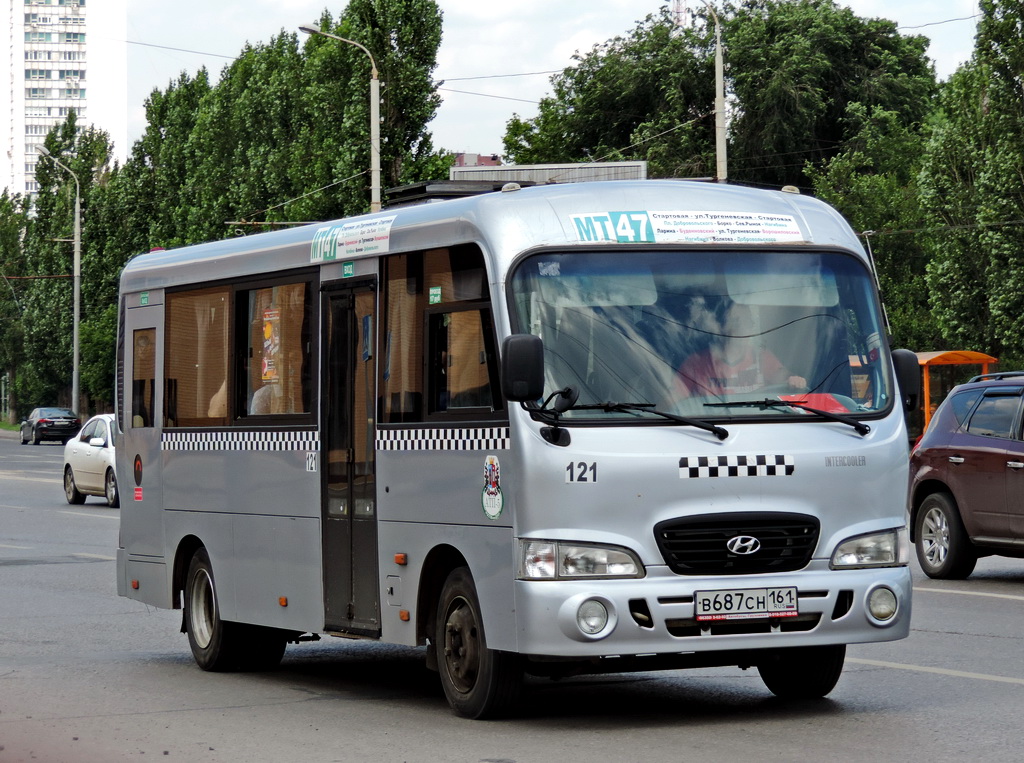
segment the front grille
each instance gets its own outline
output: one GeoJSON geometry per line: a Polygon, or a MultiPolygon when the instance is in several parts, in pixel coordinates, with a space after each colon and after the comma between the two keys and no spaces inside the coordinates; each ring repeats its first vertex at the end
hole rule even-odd
{"type": "Polygon", "coordinates": [[[666,620],[665,625],[670,635],[681,638],[705,636],[736,635],[805,632],[815,629],[820,623],[821,613],[806,613],[795,617],[783,618],[698,622],[694,619],[680,618],[666,620]]]}
{"type": "Polygon", "coordinates": [[[816,547],[819,533],[818,519],[807,515],[788,513],[728,513],[666,520],[655,525],[655,535],[660,550],[666,562],[675,573],[683,575],[716,575],[785,572],[801,569],[807,565],[816,547]],[[726,547],[729,540],[741,536],[755,538],[760,547],[755,553],[735,554],[726,547]]]}

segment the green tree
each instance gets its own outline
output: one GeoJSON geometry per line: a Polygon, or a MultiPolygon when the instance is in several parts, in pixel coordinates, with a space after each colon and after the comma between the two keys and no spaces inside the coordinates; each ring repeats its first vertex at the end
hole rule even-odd
{"type": "Polygon", "coordinates": [[[0,281],[0,337],[0,375],[7,374],[11,382],[8,400],[11,412],[10,423],[14,423],[18,407],[15,383],[18,377],[18,367],[22,354],[23,333],[22,304],[24,297],[23,280],[19,279],[24,273],[24,267],[21,242],[26,222],[25,203],[20,195],[10,195],[6,189],[0,195],[0,281]]]}
{"type": "MultiPolygon", "coordinates": [[[[440,104],[432,74],[436,66],[442,31],[440,11],[435,0],[352,0],[336,24],[326,12],[320,21],[320,29],[364,45],[375,58],[381,84],[381,184],[385,188],[425,179],[448,160],[434,150],[427,127],[440,104]]],[[[369,205],[370,123],[369,87],[370,62],[366,54],[354,46],[313,34],[306,42],[302,93],[308,114],[293,143],[293,166],[305,194],[323,188],[327,190],[290,203],[286,213],[293,219],[328,219],[367,211],[369,205]]]]}
{"type": "Polygon", "coordinates": [[[617,37],[573,59],[577,63],[551,78],[553,95],[542,99],[537,117],[528,120],[515,115],[508,122],[504,142],[505,156],[516,163],[568,162],[606,160],[648,160],[652,176],[705,175],[714,165],[714,105],[713,42],[709,31],[677,30],[666,7],[657,15],[650,15],[626,37],[617,37]]]}
{"type": "MultiPolygon", "coordinates": [[[[937,85],[922,36],[900,36],[893,21],[860,18],[833,0],[750,0],[727,4],[720,12],[730,100],[729,178],[755,184],[807,186],[806,164],[816,165],[839,153],[845,141],[855,136],[845,112],[852,103],[893,112],[904,126],[920,123],[928,112],[937,85]]],[[[650,16],[627,37],[618,37],[577,58],[577,64],[552,78],[553,95],[541,101],[538,116],[527,120],[514,115],[507,125],[504,148],[509,159],[520,163],[578,161],[598,158],[647,159],[651,176],[713,175],[713,28],[703,11],[701,31],[675,28],[666,8],[659,16],[650,16]]]]}
{"type": "Polygon", "coordinates": [[[921,178],[922,205],[936,231],[929,242],[928,284],[933,295],[932,308],[946,339],[962,347],[984,351],[999,357],[1004,365],[1017,366],[1024,362],[1024,343],[1020,337],[1024,324],[1024,199],[1024,151],[1018,139],[1024,126],[1024,96],[1020,88],[1020,72],[1024,57],[1024,43],[1020,31],[1024,24],[1024,7],[1019,0],[982,0],[975,55],[943,87],[936,127],[927,146],[921,178]]]}
{"type": "MultiPolygon", "coordinates": [[[[18,392],[27,405],[49,403],[59,400],[77,408],[79,403],[70,400],[70,382],[72,374],[73,302],[73,238],[76,186],[74,178],[53,161],[42,159],[37,164],[36,177],[40,187],[35,202],[35,217],[28,222],[24,243],[26,273],[33,278],[23,300],[24,360],[18,382],[18,392]]],[[[109,303],[109,294],[89,287],[95,283],[85,265],[89,260],[88,225],[93,184],[106,177],[111,149],[109,138],[103,132],[91,127],[80,129],[76,113],[72,111],[65,122],[55,127],[44,141],[45,148],[77,176],[81,203],[82,235],[82,282],[80,319],[83,324],[96,309],[109,303]]],[[[82,388],[83,395],[91,392],[82,388]]]]}
{"type": "Polygon", "coordinates": [[[851,135],[840,152],[819,168],[812,165],[806,168],[816,195],[836,207],[858,231],[871,231],[865,238],[875,262],[879,283],[896,345],[921,350],[939,348],[942,336],[929,304],[929,292],[925,279],[928,255],[920,232],[927,224],[917,184],[926,137],[919,126],[906,126],[899,115],[880,107],[870,108],[856,102],[848,107],[844,127],[851,135]]]}
{"type": "Polygon", "coordinates": [[[840,152],[847,141],[856,138],[856,123],[845,118],[852,103],[892,112],[903,125],[920,124],[928,114],[936,88],[935,72],[926,54],[928,40],[922,36],[901,36],[894,22],[884,19],[864,19],[832,0],[747,0],[727,6],[723,35],[727,45],[727,65],[736,107],[730,130],[730,176],[737,180],[772,185],[806,185],[804,169],[807,164],[816,165],[840,152]]]}
{"type": "MultiPolygon", "coordinates": [[[[315,36],[300,47],[295,34],[283,32],[265,44],[247,45],[214,85],[205,69],[193,77],[183,74],[163,90],[153,90],[146,102],[147,127],[123,166],[108,166],[111,144],[103,132],[81,127],[74,113],[45,139],[48,150],[76,173],[81,182],[82,243],[81,382],[93,408],[112,404],[116,311],[119,273],[130,257],[155,247],[167,248],[235,235],[225,223],[232,220],[283,221],[329,219],[365,211],[369,205],[369,60],[355,47],[315,36]]],[[[17,256],[6,255],[6,207],[0,202],[0,245],[4,245],[4,264],[31,278],[17,286],[20,320],[0,326],[0,362],[11,356],[18,373],[17,389],[24,403],[68,402],[72,336],[71,232],[74,214],[74,180],[52,162],[38,163],[39,192],[17,256]]],[[[336,23],[325,11],[321,27],[367,45],[376,59],[382,83],[382,162],[384,187],[424,179],[450,163],[450,156],[434,151],[427,127],[440,103],[432,76],[441,35],[441,15],[435,0],[352,0],[336,23]]],[[[14,300],[0,294],[0,318],[9,315],[14,300]]]]}

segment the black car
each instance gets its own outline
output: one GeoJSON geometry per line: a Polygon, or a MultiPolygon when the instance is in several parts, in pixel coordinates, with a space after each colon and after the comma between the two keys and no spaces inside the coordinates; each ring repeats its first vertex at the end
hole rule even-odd
{"type": "Polygon", "coordinates": [[[953,389],[937,410],[911,456],[911,482],[909,500],[911,531],[923,571],[932,578],[961,579],[971,574],[979,557],[993,555],[1024,558],[1024,372],[1004,372],[979,376],[953,389]]]}
{"type": "Polygon", "coordinates": [[[77,414],[67,408],[51,407],[34,408],[28,418],[22,421],[20,427],[21,442],[23,445],[29,442],[38,445],[44,440],[56,440],[65,443],[79,432],[81,428],[81,422],[77,414]]]}

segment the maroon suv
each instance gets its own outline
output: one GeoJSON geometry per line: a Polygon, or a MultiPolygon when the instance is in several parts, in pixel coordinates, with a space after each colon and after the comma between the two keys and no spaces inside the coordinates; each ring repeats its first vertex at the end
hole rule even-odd
{"type": "Polygon", "coordinates": [[[969,577],[979,557],[990,555],[1024,557],[1024,438],[1022,434],[1022,403],[1024,399],[1024,371],[982,375],[954,388],[938,408],[928,428],[912,452],[909,503],[911,533],[923,571],[932,578],[957,579],[969,577]]]}

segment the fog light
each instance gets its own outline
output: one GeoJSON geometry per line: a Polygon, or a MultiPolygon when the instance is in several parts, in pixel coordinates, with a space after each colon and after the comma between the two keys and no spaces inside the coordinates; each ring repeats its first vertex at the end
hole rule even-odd
{"type": "Polygon", "coordinates": [[[868,599],[868,608],[871,615],[876,619],[880,621],[886,621],[891,619],[896,613],[898,607],[897,598],[894,592],[888,588],[884,587],[879,587],[871,592],[868,599]]]}
{"type": "Polygon", "coordinates": [[[594,635],[601,632],[607,626],[609,617],[607,609],[603,603],[597,600],[589,599],[581,604],[577,611],[577,622],[578,626],[582,632],[588,635],[594,635]]]}

